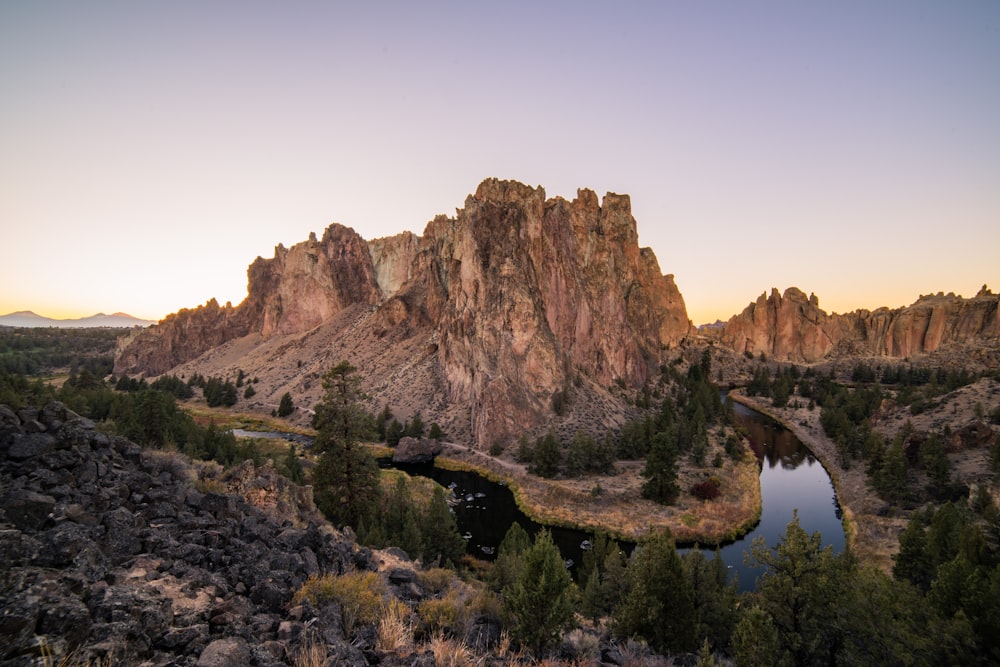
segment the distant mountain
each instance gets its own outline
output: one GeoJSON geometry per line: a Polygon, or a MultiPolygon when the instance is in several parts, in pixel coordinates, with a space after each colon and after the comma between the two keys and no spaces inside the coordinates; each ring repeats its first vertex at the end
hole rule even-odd
{"type": "Polygon", "coordinates": [[[89,328],[101,327],[118,328],[130,328],[135,326],[146,327],[156,323],[152,321],[139,319],[124,313],[115,313],[111,315],[100,313],[88,317],[75,319],[55,319],[41,316],[31,311],[20,311],[0,316],[0,326],[21,327],[89,328]]]}

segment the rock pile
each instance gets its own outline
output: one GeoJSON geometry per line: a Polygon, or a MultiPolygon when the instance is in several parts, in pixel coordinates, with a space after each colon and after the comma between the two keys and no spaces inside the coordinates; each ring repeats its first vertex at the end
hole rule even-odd
{"type": "Polygon", "coordinates": [[[294,591],[312,574],[377,569],[373,554],[322,522],[310,520],[311,501],[304,503],[306,511],[282,513],[272,468],[242,467],[233,478],[241,490],[253,490],[257,496],[230,495],[217,484],[197,483],[192,465],[180,456],[142,449],[129,441],[97,431],[93,423],[54,401],[42,409],[14,411],[0,404],[0,618],[0,665],[58,664],[67,654],[77,657],[78,663],[217,666],[291,664],[310,640],[325,643],[329,664],[395,664],[392,656],[376,656],[373,640],[345,639],[336,603],[291,605],[294,591]]]}

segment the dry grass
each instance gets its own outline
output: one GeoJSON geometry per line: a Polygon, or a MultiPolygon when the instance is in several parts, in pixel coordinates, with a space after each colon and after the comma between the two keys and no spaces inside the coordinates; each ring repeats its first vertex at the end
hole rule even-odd
{"type": "MultiPolygon", "coordinates": [[[[453,446],[437,462],[442,468],[471,470],[509,486],[519,507],[530,517],[542,523],[589,530],[601,529],[620,539],[634,541],[646,534],[651,528],[669,528],[678,541],[714,544],[733,539],[751,529],[759,519],[761,508],[758,463],[749,453],[735,462],[725,456],[722,468],[682,466],[679,484],[685,492],[695,482],[716,474],[721,482],[721,496],[710,502],[704,502],[684,492],[674,506],[664,506],[641,497],[643,461],[621,461],[616,463],[617,474],[570,479],[544,479],[526,473],[524,466],[487,456],[483,453],[453,446]],[[603,492],[596,496],[591,492],[598,483],[603,492]]],[[[715,443],[706,458],[710,461],[717,450],[721,452],[724,436],[716,431],[715,443]]]]}
{"type": "Polygon", "coordinates": [[[295,593],[292,600],[293,605],[308,600],[315,606],[325,601],[337,601],[341,607],[342,627],[346,637],[350,637],[358,623],[375,623],[379,618],[387,593],[386,585],[377,573],[352,571],[339,576],[330,574],[310,576],[295,593]]]}
{"type": "Polygon", "coordinates": [[[464,643],[446,638],[440,634],[430,639],[429,646],[434,655],[436,667],[472,667],[475,663],[473,654],[464,643]]]}
{"type": "Polygon", "coordinates": [[[53,646],[46,637],[38,637],[38,647],[43,667],[111,667],[121,664],[121,660],[117,655],[118,647],[113,647],[102,655],[97,655],[79,648],[69,652],[64,655],[60,655],[65,649],[65,643],[59,639],[59,645],[53,646]]]}
{"type": "Polygon", "coordinates": [[[376,645],[379,650],[390,652],[402,652],[411,648],[413,643],[413,629],[411,619],[412,614],[409,608],[401,601],[392,597],[383,607],[377,626],[377,640],[376,645]]]}
{"type": "Polygon", "coordinates": [[[294,667],[322,667],[326,664],[327,656],[327,652],[326,647],[322,640],[310,634],[303,642],[299,650],[295,655],[292,663],[294,667]]]}

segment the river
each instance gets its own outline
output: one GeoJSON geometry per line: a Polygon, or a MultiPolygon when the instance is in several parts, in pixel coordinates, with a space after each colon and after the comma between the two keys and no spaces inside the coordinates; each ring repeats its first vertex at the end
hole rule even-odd
{"type": "MultiPolygon", "coordinates": [[[[754,538],[763,537],[770,546],[774,547],[797,511],[801,527],[808,533],[821,532],[824,546],[831,545],[835,553],[843,550],[845,542],[841,513],[829,475],[819,462],[788,429],[768,417],[737,403],[735,410],[761,462],[760,478],[762,501],[761,519],[756,527],[744,537],[719,548],[720,555],[732,574],[737,577],[740,590],[752,590],[760,571],[744,564],[744,556],[754,538]]],[[[392,466],[414,475],[426,476],[453,490],[455,497],[453,506],[460,532],[467,536],[469,553],[481,558],[492,559],[495,551],[513,522],[520,523],[529,534],[534,534],[541,526],[524,515],[517,506],[509,489],[474,473],[441,469],[429,464],[392,466]]],[[[593,533],[551,526],[550,531],[570,567],[581,562],[585,543],[593,538],[593,533]]],[[[262,437],[263,433],[243,432],[238,435],[262,437]]],[[[630,551],[633,545],[624,543],[623,548],[630,551]]],[[[706,556],[715,550],[708,548],[706,556]]],[[[390,465],[386,459],[381,465],[390,465]]]]}
{"type": "MultiPolygon", "coordinates": [[[[760,571],[745,564],[743,558],[754,538],[763,537],[770,546],[775,546],[797,510],[801,527],[809,533],[821,532],[824,546],[831,545],[835,553],[843,550],[845,542],[841,513],[829,475],[819,462],[788,429],[768,417],[737,403],[734,408],[761,462],[760,478],[762,502],[761,520],[746,536],[719,548],[720,556],[733,575],[737,577],[740,590],[752,590],[760,571]]],[[[473,473],[436,468],[431,464],[395,466],[409,473],[429,477],[454,491],[456,502],[454,508],[460,531],[466,535],[470,554],[489,559],[513,522],[518,522],[532,535],[541,526],[524,515],[517,506],[509,489],[473,473]]],[[[582,561],[584,541],[593,539],[593,533],[551,526],[550,531],[564,558],[575,565],[582,561]]],[[[715,551],[710,546],[704,550],[710,557],[715,551]]],[[[624,544],[627,551],[634,545],[624,544]]]]}

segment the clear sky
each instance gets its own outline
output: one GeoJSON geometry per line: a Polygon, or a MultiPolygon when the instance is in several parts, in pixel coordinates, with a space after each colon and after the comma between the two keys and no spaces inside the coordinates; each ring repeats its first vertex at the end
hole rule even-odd
{"type": "Polygon", "coordinates": [[[919,294],[948,290],[971,297],[983,283],[1000,290],[1000,1],[731,2],[146,2],[0,1],[0,313],[29,309],[54,318],[118,311],[152,319],[214,299],[239,303],[246,294],[246,268],[256,256],[272,257],[275,244],[292,245],[338,221],[369,238],[422,229],[438,213],[452,214],[482,179],[495,176],[543,186],[549,196],[574,197],[578,187],[631,194],[641,244],[653,247],[664,273],[673,273],[695,324],[729,318],[770,287],[815,291],[827,312],[910,304],[919,294]]]}

